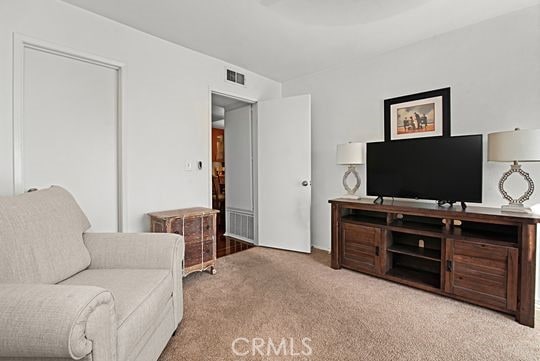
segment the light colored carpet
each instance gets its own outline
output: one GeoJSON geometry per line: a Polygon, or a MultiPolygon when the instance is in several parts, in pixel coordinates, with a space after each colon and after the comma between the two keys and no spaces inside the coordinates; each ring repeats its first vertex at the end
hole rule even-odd
{"type": "MultiPolygon", "coordinates": [[[[485,361],[540,360],[540,330],[519,325],[511,318],[502,314],[347,270],[334,270],[329,267],[329,256],[320,252],[310,255],[260,248],[254,248],[218,260],[217,275],[195,274],[185,279],[185,315],[180,327],[161,356],[160,361],[201,360],[209,361],[296,360],[346,361],[351,360],[403,360],[485,361]],[[283,337],[293,338],[294,352],[308,351],[300,345],[303,337],[311,338],[312,356],[284,356],[281,349],[279,356],[246,355],[238,356],[233,353],[230,344],[238,337],[271,339],[277,346],[283,337]]],[[[248,352],[243,340],[236,345],[239,352],[248,352]]]]}

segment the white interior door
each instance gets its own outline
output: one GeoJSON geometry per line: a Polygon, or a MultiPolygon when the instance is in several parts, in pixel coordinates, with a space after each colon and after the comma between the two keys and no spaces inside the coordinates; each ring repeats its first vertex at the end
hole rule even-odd
{"type": "Polygon", "coordinates": [[[258,183],[257,190],[258,198],[257,202],[258,214],[258,244],[263,246],[310,253],[311,249],[310,226],[311,191],[311,100],[310,95],[298,96],[259,102],[257,106],[257,155],[258,183]]]}
{"type": "Polygon", "coordinates": [[[117,123],[118,81],[117,70],[77,59],[30,48],[24,48],[23,108],[21,121],[22,133],[21,182],[18,186],[18,191],[24,191],[30,188],[41,188],[57,185],[64,187],[72,193],[91,222],[93,231],[116,231],[118,227],[118,184],[117,123]]]}

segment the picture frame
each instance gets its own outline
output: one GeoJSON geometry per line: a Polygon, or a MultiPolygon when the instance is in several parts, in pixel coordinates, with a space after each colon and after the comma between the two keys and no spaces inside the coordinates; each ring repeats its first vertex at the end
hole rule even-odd
{"type": "Polygon", "coordinates": [[[418,138],[423,137],[450,137],[450,87],[438,89],[384,100],[384,137],[385,141],[389,141],[418,138]]]}

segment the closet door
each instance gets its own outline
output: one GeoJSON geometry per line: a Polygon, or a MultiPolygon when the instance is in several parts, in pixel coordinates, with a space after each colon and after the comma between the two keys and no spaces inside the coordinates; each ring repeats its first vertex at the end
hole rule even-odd
{"type": "Polygon", "coordinates": [[[118,231],[118,163],[117,159],[118,73],[117,69],[34,48],[24,48],[22,109],[20,138],[21,148],[21,176],[16,188],[18,192],[55,185],[63,186],[72,193],[91,222],[93,231],[118,231]]]}

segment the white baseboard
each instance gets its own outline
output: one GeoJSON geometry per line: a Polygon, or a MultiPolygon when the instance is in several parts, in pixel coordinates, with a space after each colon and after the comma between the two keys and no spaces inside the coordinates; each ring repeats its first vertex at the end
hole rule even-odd
{"type": "Polygon", "coordinates": [[[321,247],[316,245],[312,245],[312,248],[314,248],[318,250],[330,253],[330,249],[321,247]]]}
{"type": "Polygon", "coordinates": [[[233,238],[238,240],[243,241],[247,243],[254,244],[254,240],[249,239],[241,236],[225,232],[224,235],[224,236],[233,238]]]}

